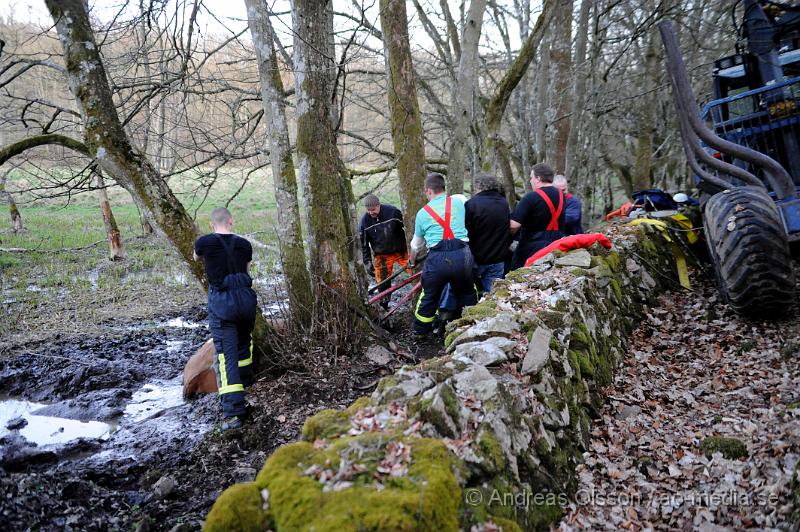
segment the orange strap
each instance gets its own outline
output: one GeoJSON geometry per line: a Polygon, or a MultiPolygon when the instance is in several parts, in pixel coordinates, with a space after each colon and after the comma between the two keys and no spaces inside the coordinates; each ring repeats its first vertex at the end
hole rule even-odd
{"type": "Polygon", "coordinates": [[[549,197],[545,192],[540,189],[536,189],[535,192],[543,199],[550,211],[551,216],[551,220],[546,229],[547,230],[555,231],[559,230],[558,220],[564,207],[564,201],[563,192],[559,189],[559,207],[556,209],[549,197]]]}
{"type": "Polygon", "coordinates": [[[443,240],[451,240],[456,238],[450,226],[451,210],[451,197],[447,195],[445,202],[445,216],[443,220],[429,205],[425,205],[423,208],[443,229],[443,240]]]}

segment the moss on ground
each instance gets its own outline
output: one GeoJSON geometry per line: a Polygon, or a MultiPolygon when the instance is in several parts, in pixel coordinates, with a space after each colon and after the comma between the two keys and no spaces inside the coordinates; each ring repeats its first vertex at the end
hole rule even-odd
{"type": "Polygon", "coordinates": [[[215,502],[204,524],[204,531],[211,532],[226,532],[231,530],[259,532],[273,527],[268,504],[262,499],[261,492],[256,483],[244,483],[234,485],[227,489],[222,494],[215,502]]]}
{"type": "Polygon", "coordinates": [[[339,411],[330,409],[326,409],[307,419],[302,428],[302,435],[305,440],[313,442],[318,439],[325,439],[345,433],[350,429],[350,414],[345,411],[339,411]]]}
{"type": "Polygon", "coordinates": [[[213,523],[216,530],[262,530],[273,523],[276,530],[354,530],[375,531],[458,530],[458,510],[461,504],[461,490],[453,472],[455,459],[440,440],[421,438],[403,442],[411,446],[411,460],[407,476],[384,483],[384,489],[377,491],[374,486],[358,485],[337,491],[323,491],[323,484],[302,472],[314,464],[327,464],[337,449],[318,450],[305,441],[279,448],[269,459],[253,484],[237,485],[225,491],[207,518],[207,523],[213,523]],[[269,491],[269,511],[261,506],[260,490],[265,488],[269,491]],[[243,506],[248,509],[247,513],[230,510],[243,506]]]}
{"type": "Polygon", "coordinates": [[[723,456],[728,459],[736,459],[748,457],[748,452],[744,443],[740,439],[725,437],[713,436],[705,438],[701,445],[701,449],[707,456],[711,456],[714,452],[721,452],[723,456]]]}
{"type": "Polygon", "coordinates": [[[362,396],[357,399],[347,408],[347,412],[351,415],[355,414],[355,413],[364,408],[370,406],[370,397],[366,396],[362,396]]]}
{"type": "Polygon", "coordinates": [[[475,321],[486,318],[491,317],[496,315],[498,311],[496,302],[486,298],[485,300],[475,305],[466,308],[463,312],[463,319],[471,320],[475,321]]]}
{"type": "Polygon", "coordinates": [[[484,428],[479,434],[477,441],[479,452],[484,461],[488,473],[499,473],[506,467],[506,458],[502,448],[498,441],[492,432],[490,428],[484,428]]]}

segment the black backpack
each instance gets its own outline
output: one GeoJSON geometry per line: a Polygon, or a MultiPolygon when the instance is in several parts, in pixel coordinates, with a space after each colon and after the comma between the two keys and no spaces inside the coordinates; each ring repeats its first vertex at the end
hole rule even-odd
{"type": "Polygon", "coordinates": [[[673,199],[671,195],[660,189],[647,189],[634,192],[632,195],[633,200],[632,203],[634,208],[643,208],[647,212],[666,210],[678,210],[678,205],[673,199]]]}

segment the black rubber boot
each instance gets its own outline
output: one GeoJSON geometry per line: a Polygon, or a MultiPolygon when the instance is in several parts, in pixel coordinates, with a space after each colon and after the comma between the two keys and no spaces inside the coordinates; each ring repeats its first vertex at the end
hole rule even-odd
{"type": "Polygon", "coordinates": [[[243,418],[239,416],[234,416],[224,419],[220,426],[220,429],[223,433],[228,431],[240,429],[244,426],[243,418]]]}

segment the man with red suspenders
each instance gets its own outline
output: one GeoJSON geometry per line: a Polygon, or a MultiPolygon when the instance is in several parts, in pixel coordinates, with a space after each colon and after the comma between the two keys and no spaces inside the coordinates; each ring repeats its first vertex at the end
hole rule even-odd
{"type": "Polygon", "coordinates": [[[446,195],[444,177],[436,173],[431,173],[425,178],[424,191],[429,202],[417,213],[415,223],[415,233],[408,265],[412,266],[423,241],[429,250],[422,273],[422,290],[415,309],[414,332],[421,335],[432,332],[442,292],[448,283],[456,300],[456,316],[463,307],[475,304],[477,300],[477,294],[473,280],[474,261],[468,243],[467,231],[465,225],[465,207],[461,200],[446,195]]]}
{"type": "Polygon", "coordinates": [[[528,257],[549,244],[565,236],[565,198],[563,192],[553,185],[554,171],[548,164],[540,163],[534,166],[531,172],[531,184],[534,190],[526,194],[517,205],[511,217],[510,228],[512,233],[520,232],[519,244],[513,255],[510,269],[514,270],[523,266],[528,257]]]}

